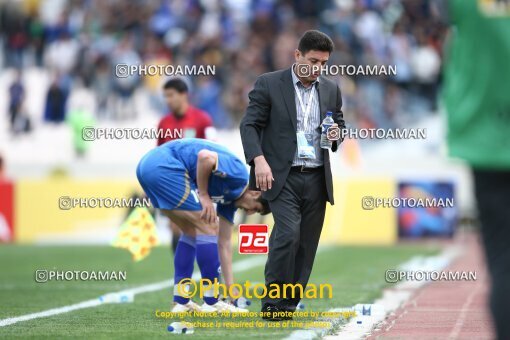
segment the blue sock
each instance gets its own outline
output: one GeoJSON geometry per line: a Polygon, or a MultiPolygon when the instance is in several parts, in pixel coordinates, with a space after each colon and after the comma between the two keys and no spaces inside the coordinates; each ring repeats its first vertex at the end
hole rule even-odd
{"type": "MultiPolygon", "coordinates": [[[[213,283],[220,278],[218,269],[220,265],[219,257],[218,253],[217,236],[213,235],[197,235],[196,240],[196,244],[197,262],[201,272],[202,278],[210,280],[213,283]]],[[[204,292],[204,302],[210,305],[214,304],[218,301],[218,297],[214,297],[214,291],[212,288],[209,290],[204,292]]]]}
{"type": "Polygon", "coordinates": [[[196,252],[196,241],[194,237],[187,235],[183,234],[178,242],[174,256],[174,302],[181,304],[185,304],[189,302],[190,299],[179,295],[181,290],[180,291],[178,287],[178,283],[183,279],[187,278],[191,278],[193,271],[196,252]]]}

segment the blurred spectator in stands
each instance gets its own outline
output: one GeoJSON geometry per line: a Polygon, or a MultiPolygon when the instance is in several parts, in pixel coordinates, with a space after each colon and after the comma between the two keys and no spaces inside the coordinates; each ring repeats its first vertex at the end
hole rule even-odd
{"type": "Polygon", "coordinates": [[[425,32],[420,28],[417,32],[417,45],[413,48],[410,59],[410,64],[416,81],[417,89],[417,93],[421,94],[426,101],[425,111],[436,110],[436,98],[438,78],[441,66],[441,60],[438,52],[429,43],[425,32]]]}
{"type": "Polygon", "coordinates": [[[65,120],[65,114],[66,106],[68,95],[68,89],[66,85],[65,80],[61,77],[56,75],[51,83],[46,96],[46,101],[44,113],[44,120],[48,122],[59,123],[65,120]]]}
{"type": "Polygon", "coordinates": [[[57,40],[49,44],[46,51],[45,60],[46,64],[50,70],[63,74],[71,74],[75,69],[77,62],[80,45],[76,39],[70,37],[69,33],[64,31],[60,33],[57,40]]]}
{"type": "Polygon", "coordinates": [[[32,17],[31,17],[28,25],[28,29],[30,40],[30,44],[32,45],[34,57],[34,64],[38,67],[42,67],[43,65],[44,56],[46,45],[45,41],[44,28],[43,24],[39,17],[39,15],[36,11],[32,17]]]}
{"type": "Polygon", "coordinates": [[[26,29],[26,19],[19,8],[13,4],[4,4],[4,10],[0,18],[0,26],[2,34],[4,37],[4,52],[6,63],[8,67],[22,68],[24,66],[25,52],[28,42],[28,37],[26,29]]]}
{"type": "MultiPolygon", "coordinates": [[[[163,41],[154,36],[150,35],[147,39],[142,56],[143,56],[143,61],[145,65],[159,65],[163,66],[172,64],[172,55],[169,50],[165,46],[163,41]]],[[[167,112],[167,106],[161,94],[161,86],[166,75],[157,73],[158,74],[145,75],[143,78],[144,89],[147,90],[149,102],[152,108],[157,112],[163,114],[167,112]]]]}
{"type": "Polygon", "coordinates": [[[350,80],[358,93],[350,97],[352,114],[349,123],[356,125],[370,123],[376,127],[393,126],[416,120],[410,113],[434,110],[439,79],[437,70],[441,63],[440,47],[446,30],[445,25],[432,17],[428,0],[401,1],[376,0],[274,1],[258,0],[234,1],[209,1],[185,0],[117,1],[80,0],[76,1],[0,1],[0,40],[3,44],[5,66],[42,66],[42,56],[47,67],[60,73],[68,84],[81,84],[95,91],[99,118],[128,119],[135,117],[133,96],[148,96],[151,107],[158,111],[162,110],[162,101],[159,95],[160,80],[155,76],[142,82],[139,76],[115,78],[115,64],[132,64],[216,65],[216,75],[211,77],[191,77],[195,105],[210,113],[216,126],[227,128],[241,118],[247,103],[247,93],[258,75],[289,65],[293,62],[280,57],[295,46],[296,35],[308,29],[317,28],[330,34],[338,49],[331,57],[330,63],[345,65],[396,65],[397,75],[393,77],[341,77],[342,81],[350,80]]]}
{"type": "Polygon", "coordinates": [[[71,110],[66,117],[66,121],[71,127],[73,143],[75,154],[78,158],[84,157],[91,144],[91,143],[83,138],[83,128],[94,128],[95,122],[93,115],[84,108],[78,107],[78,108],[71,110]]]}
{"type": "Polygon", "coordinates": [[[12,133],[17,133],[17,123],[22,115],[23,102],[25,98],[25,88],[22,81],[22,74],[20,69],[16,69],[14,76],[14,80],[9,87],[9,112],[10,128],[12,133]]]}
{"type": "Polygon", "coordinates": [[[408,89],[408,88],[413,76],[410,63],[412,47],[412,36],[407,32],[406,32],[402,23],[397,22],[393,28],[393,31],[388,40],[388,46],[390,62],[397,67],[397,74],[392,79],[396,84],[404,89],[408,89]]]}
{"type": "MultiPolygon", "coordinates": [[[[118,120],[131,119],[136,118],[136,112],[134,108],[134,102],[133,95],[140,82],[140,76],[137,74],[128,74],[124,77],[117,76],[116,72],[112,72],[113,88],[115,92],[115,105],[113,111],[113,117],[118,120]]],[[[116,70],[117,65],[141,65],[141,58],[134,48],[131,35],[125,35],[122,39],[112,55],[112,69],[116,70]]]]}
{"type": "Polygon", "coordinates": [[[109,63],[106,57],[100,56],[97,60],[95,67],[95,72],[93,77],[91,81],[91,85],[96,97],[97,109],[97,118],[101,119],[105,118],[110,117],[111,111],[111,100],[110,102],[112,87],[112,81],[111,77],[112,71],[109,63]]]}
{"type": "Polygon", "coordinates": [[[194,98],[196,105],[207,112],[209,112],[213,120],[215,126],[219,128],[231,128],[233,125],[232,121],[224,109],[222,99],[222,88],[220,82],[209,76],[200,76],[197,82],[196,91],[194,98]]]}

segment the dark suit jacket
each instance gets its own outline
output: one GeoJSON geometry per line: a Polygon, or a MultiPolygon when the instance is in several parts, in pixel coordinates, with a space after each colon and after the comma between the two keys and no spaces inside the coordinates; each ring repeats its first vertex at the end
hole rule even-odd
{"type": "MultiPolygon", "coordinates": [[[[295,93],[290,68],[260,75],[257,79],[253,89],[249,94],[249,104],[240,126],[240,130],[246,161],[251,166],[250,177],[250,188],[255,190],[254,164],[254,158],[263,154],[271,168],[274,179],[272,189],[263,193],[263,198],[270,200],[275,199],[283,187],[290,170],[295,154],[297,146],[296,131],[297,127],[297,113],[295,101],[295,93]]],[[[340,89],[334,82],[321,76],[318,87],[321,118],[322,122],[327,111],[332,111],[334,121],[343,127],[342,99],[340,89]]],[[[324,168],[328,197],[328,201],[333,205],[333,188],[329,154],[328,150],[322,150],[324,157],[324,168]]],[[[339,143],[334,141],[332,151],[336,151],[339,143]]]]}

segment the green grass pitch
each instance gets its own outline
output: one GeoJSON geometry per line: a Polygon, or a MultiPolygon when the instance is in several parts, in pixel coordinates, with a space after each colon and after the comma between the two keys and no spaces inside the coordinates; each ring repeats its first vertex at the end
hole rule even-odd
{"type": "MultiPolygon", "coordinates": [[[[30,246],[2,245],[0,249],[0,320],[73,304],[98,297],[106,293],[157,282],[173,278],[173,260],[169,247],[156,247],[148,258],[138,263],[133,263],[127,251],[106,246],[30,246]],[[127,281],[53,281],[45,283],[35,283],[35,273],[37,269],[62,270],[127,271],[127,281]]],[[[167,325],[176,320],[155,317],[155,310],[166,311],[171,310],[171,290],[166,290],[136,295],[133,303],[107,304],[48,317],[24,321],[0,328],[0,338],[77,338],[152,338],[185,336],[170,334],[166,329],[167,325]]],[[[388,247],[323,247],[317,255],[310,283],[330,283],[333,287],[333,299],[304,300],[305,310],[322,311],[338,307],[348,307],[358,303],[370,303],[380,296],[383,289],[389,285],[385,282],[384,272],[416,255],[429,255],[437,252],[438,248],[421,245],[404,244],[388,247]]],[[[194,334],[185,337],[196,339],[237,339],[241,337],[248,339],[278,339],[286,336],[295,329],[290,328],[284,329],[269,328],[265,327],[252,329],[196,328],[194,334]]],[[[247,280],[254,282],[263,282],[263,265],[236,274],[236,282],[241,283],[247,280]]],[[[249,311],[260,311],[260,301],[254,300],[249,311]]],[[[256,255],[236,255],[234,261],[242,260],[256,255]]]]}

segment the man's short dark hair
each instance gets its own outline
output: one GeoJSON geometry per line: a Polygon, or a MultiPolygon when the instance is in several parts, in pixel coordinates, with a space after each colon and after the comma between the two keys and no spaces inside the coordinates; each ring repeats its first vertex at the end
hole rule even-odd
{"type": "Polygon", "coordinates": [[[169,80],[163,85],[164,90],[173,89],[177,91],[179,93],[187,93],[188,91],[188,87],[186,83],[181,79],[177,78],[173,78],[169,80]]]}
{"type": "Polygon", "coordinates": [[[331,54],[334,48],[334,44],[329,36],[319,31],[315,30],[309,30],[304,33],[299,42],[298,49],[303,55],[312,50],[323,51],[327,52],[331,54]]]}
{"type": "Polygon", "coordinates": [[[259,201],[262,205],[262,211],[260,211],[261,216],[262,215],[266,215],[270,213],[271,211],[268,201],[260,196],[257,200],[258,203],[259,201]]]}

